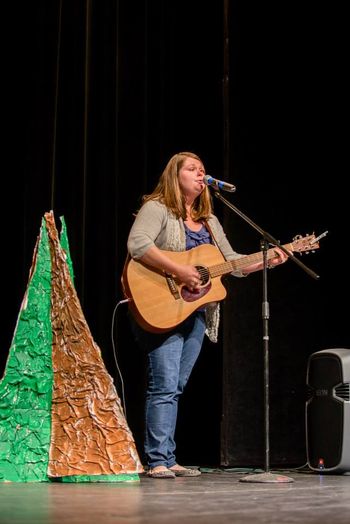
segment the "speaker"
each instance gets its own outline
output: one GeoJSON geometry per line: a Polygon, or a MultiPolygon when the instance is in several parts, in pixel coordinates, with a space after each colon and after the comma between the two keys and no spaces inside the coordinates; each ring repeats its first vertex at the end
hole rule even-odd
{"type": "Polygon", "coordinates": [[[308,397],[306,403],[306,445],[308,466],[314,471],[323,472],[342,473],[350,471],[350,349],[337,348],[319,351],[310,355],[307,367],[307,381],[308,397]]]}

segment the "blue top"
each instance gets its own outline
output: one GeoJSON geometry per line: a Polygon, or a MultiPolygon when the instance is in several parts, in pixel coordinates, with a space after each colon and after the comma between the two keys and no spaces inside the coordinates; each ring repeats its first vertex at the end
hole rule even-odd
{"type": "Polygon", "coordinates": [[[202,244],[213,244],[212,239],[210,234],[206,227],[203,224],[199,231],[193,231],[184,223],[185,228],[186,238],[186,250],[188,250],[198,246],[202,244]]]}

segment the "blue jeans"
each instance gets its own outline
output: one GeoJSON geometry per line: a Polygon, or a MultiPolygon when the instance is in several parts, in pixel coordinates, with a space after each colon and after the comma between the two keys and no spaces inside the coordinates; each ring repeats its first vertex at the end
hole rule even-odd
{"type": "Polygon", "coordinates": [[[147,385],[145,409],[145,439],[144,448],[149,468],[161,465],[170,467],[176,464],[175,453],[176,446],[174,438],[175,433],[179,398],[189,378],[194,365],[200,353],[205,332],[205,318],[203,312],[195,312],[175,329],[165,334],[152,334],[143,330],[133,322],[134,332],[139,343],[146,352],[147,358],[147,385]]]}

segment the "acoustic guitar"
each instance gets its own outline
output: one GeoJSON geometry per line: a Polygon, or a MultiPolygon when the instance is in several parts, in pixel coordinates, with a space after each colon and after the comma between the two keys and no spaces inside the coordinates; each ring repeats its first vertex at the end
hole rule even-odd
{"type": "MultiPolygon", "coordinates": [[[[146,265],[139,261],[131,259],[125,265],[122,278],[122,284],[125,297],[129,299],[129,305],[138,323],[147,331],[158,333],[169,331],[187,318],[196,310],[212,302],[222,301],[228,293],[221,281],[221,277],[232,272],[242,271],[251,264],[262,260],[263,255],[262,251],[229,261],[225,260],[218,248],[210,244],[204,244],[183,252],[164,251],[169,258],[181,264],[188,264],[196,266],[201,278],[201,284],[199,289],[192,291],[185,285],[181,283],[172,275],[146,265]]],[[[320,247],[318,241],[321,236],[310,235],[305,237],[298,236],[290,243],[282,246],[290,252],[310,252],[320,247]]],[[[267,261],[275,257],[274,247],[267,250],[267,261]]]]}

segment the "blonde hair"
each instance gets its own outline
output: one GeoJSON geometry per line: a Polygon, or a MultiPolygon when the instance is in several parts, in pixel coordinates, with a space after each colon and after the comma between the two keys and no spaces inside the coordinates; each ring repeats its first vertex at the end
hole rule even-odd
{"type": "MultiPolygon", "coordinates": [[[[185,200],[180,187],[178,177],[180,171],[186,158],[192,158],[202,162],[202,160],[196,154],[189,152],[181,152],[172,156],[168,162],[163,172],[160,177],[157,185],[151,194],[143,196],[142,203],[152,200],[157,200],[165,205],[168,209],[172,211],[177,218],[182,217],[185,221],[186,217],[185,200]]],[[[192,210],[192,218],[196,221],[208,219],[212,212],[212,202],[210,193],[207,185],[200,195],[195,199],[192,210]]]]}

